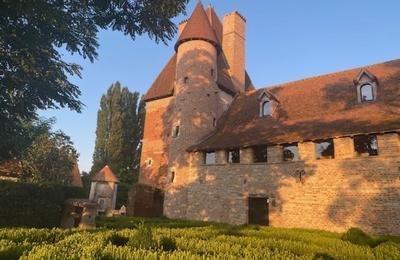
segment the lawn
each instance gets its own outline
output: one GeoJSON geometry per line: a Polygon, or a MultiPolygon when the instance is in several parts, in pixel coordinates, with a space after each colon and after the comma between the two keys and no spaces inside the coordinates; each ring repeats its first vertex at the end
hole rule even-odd
{"type": "Polygon", "coordinates": [[[95,230],[84,231],[76,229],[72,230],[47,229],[9,228],[0,229],[0,259],[150,259],[204,259],[208,258],[227,259],[245,258],[250,259],[400,259],[400,238],[396,237],[369,236],[361,233],[357,230],[353,230],[345,235],[336,233],[315,230],[289,229],[254,226],[233,226],[211,223],[162,219],[146,219],[122,217],[118,218],[99,218],[97,222],[99,227],[95,230]]]}

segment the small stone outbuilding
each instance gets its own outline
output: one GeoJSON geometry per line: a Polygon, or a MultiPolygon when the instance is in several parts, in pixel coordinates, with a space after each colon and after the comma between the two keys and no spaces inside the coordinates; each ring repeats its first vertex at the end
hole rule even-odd
{"type": "Polygon", "coordinates": [[[119,182],[117,178],[112,171],[110,167],[107,165],[98,173],[92,177],[91,182],[91,187],[90,191],[89,200],[98,204],[99,205],[98,210],[98,214],[104,214],[107,212],[115,209],[117,192],[117,183],[119,182]]]}

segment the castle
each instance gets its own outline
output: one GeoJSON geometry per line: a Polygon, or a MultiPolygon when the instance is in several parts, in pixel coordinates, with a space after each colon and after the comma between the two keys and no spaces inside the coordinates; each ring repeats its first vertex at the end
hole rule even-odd
{"type": "Polygon", "coordinates": [[[373,233],[400,234],[400,60],[310,78],[255,90],[245,66],[246,20],[238,11],[225,15],[222,23],[211,6],[205,9],[199,2],[189,19],[181,23],[174,54],[145,95],[146,112],[139,183],[131,194],[131,215],[164,215],[171,218],[191,219],[241,224],[251,223],[283,227],[309,228],[342,231],[354,226],[373,233]]]}

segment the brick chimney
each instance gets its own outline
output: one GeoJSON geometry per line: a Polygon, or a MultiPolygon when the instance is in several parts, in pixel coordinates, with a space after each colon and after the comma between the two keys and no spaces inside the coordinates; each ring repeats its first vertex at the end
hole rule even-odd
{"type": "Polygon", "coordinates": [[[229,65],[229,69],[234,83],[237,89],[244,92],[245,82],[245,40],[246,20],[242,15],[237,12],[233,12],[228,14],[224,16],[223,23],[223,38],[222,47],[229,65]]]}

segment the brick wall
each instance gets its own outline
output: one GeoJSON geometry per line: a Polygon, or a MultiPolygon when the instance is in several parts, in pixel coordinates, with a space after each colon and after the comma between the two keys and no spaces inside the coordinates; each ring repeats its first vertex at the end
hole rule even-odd
{"type": "Polygon", "coordinates": [[[139,182],[141,183],[160,188],[164,187],[166,177],[168,168],[168,145],[170,141],[170,136],[172,131],[171,126],[172,121],[173,97],[172,97],[162,99],[149,102],[146,103],[146,110],[143,141],[141,156],[139,182]],[[152,165],[147,165],[148,160],[152,160],[152,165]]]}
{"type": "Polygon", "coordinates": [[[230,74],[236,87],[244,92],[245,76],[245,49],[246,27],[246,22],[244,18],[237,12],[233,12],[224,16],[223,23],[223,50],[227,60],[230,67],[230,74]]]}

